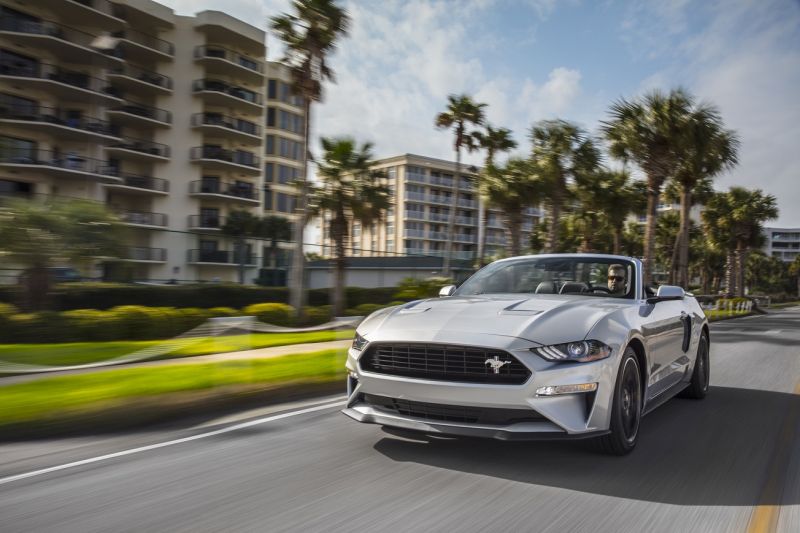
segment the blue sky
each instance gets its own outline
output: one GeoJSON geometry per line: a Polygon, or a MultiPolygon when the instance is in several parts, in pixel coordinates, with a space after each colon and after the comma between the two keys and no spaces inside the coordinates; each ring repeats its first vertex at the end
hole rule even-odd
{"type": "MultiPolygon", "coordinates": [[[[699,0],[622,1],[602,0],[342,0],[354,20],[351,33],[332,60],[339,82],[328,88],[324,105],[317,107],[314,135],[350,135],[374,142],[378,157],[408,152],[451,159],[450,135],[433,128],[433,117],[445,105],[447,94],[465,92],[488,105],[489,122],[513,129],[522,155],[528,151],[527,131],[536,120],[558,117],[576,122],[595,133],[611,102],[620,97],[632,98],[650,89],[684,86],[698,98],[718,105],[726,124],[741,136],[740,166],[717,179],[718,189],[734,185],[758,187],[778,197],[781,217],[771,225],[800,226],[800,4],[797,0],[699,0]]],[[[289,0],[163,0],[181,15],[214,8],[265,28],[267,18],[288,10],[289,0]]],[[[280,57],[280,44],[270,35],[268,45],[271,58],[280,57]]]]}

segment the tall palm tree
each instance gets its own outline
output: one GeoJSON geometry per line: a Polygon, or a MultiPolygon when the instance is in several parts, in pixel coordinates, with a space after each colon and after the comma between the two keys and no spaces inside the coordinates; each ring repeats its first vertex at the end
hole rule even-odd
{"type": "Polygon", "coordinates": [[[305,299],[304,282],[304,250],[303,246],[304,228],[308,221],[307,199],[309,186],[308,175],[308,162],[310,158],[309,140],[310,136],[312,102],[321,102],[323,94],[323,82],[327,80],[335,82],[335,76],[326,59],[335,49],[338,40],[347,35],[350,19],[346,12],[332,0],[292,0],[293,13],[270,18],[270,27],[279,37],[286,47],[284,62],[291,70],[294,92],[303,98],[304,112],[304,149],[302,157],[303,170],[299,185],[299,193],[296,205],[296,217],[294,225],[294,236],[295,244],[291,271],[290,302],[298,316],[302,315],[302,310],[305,299]]]}
{"type": "Polygon", "coordinates": [[[276,215],[269,215],[262,218],[262,227],[261,232],[262,236],[270,241],[269,252],[269,257],[263,264],[274,272],[277,267],[277,256],[278,242],[291,240],[292,233],[292,224],[287,218],[276,215]]]}
{"type": "MultiPolygon", "coordinates": [[[[674,178],[668,181],[664,188],[663,195],[664,200],[670,204],[681,204],[681,217],[689,217],[689,213],[692,207],[696,205],[704,205],[716,193],[713,187],[713,177],[709,177],[696,180],[692,186],[688,198],[683,195],[684,186],[678,180],[674,178]],[[684,214],[682,200],[688,200],[689,209],[684,214]]],[[[673,248],[673,254],[669,266],[669,284],[672,285],[678,283],[678,264],[681,244],[683,239],[680,227],[675,236],[675,244],[673,248]]],[[[686,283],[681,286],[687,287],[686,283]]],[[[690,240],[690,250],[691,248],[691,237],[690,240]]],[[[689,224],[691,227],[691,219],[689,224]]]]}
{"type": "Polygon", "coordinates": [[[484,109],[486,104],[474,102],[469,95],[449,95],[447,110],[436,115],[435,126],[439,129],[452,129],[454,136],[454,149],[456,153],[456,171],[453,194],[448,224],[448,237],[445,248],[445,253],[443,261],[443,276],[450,277],[451,260],[459,193],[461,178],[461,151],[463,147],[472,152],[476,147],[474,132],[466,131],[471,126],[481,126],[484,122],[484,109]]]}
{"type": "Polygon", "coordinates": [[[238,275],[240,284],[245,284],[245,270],[248,259],[246,240],[249,238],[257,238],[263,236],[263,228],[262,221],[259,217],[248,211],[240,210],[236,210],[229,213],[224,224],[221,229],[223,235],[230,237],[234,240],[234,255],[238,265],[238,275]]]}
{"type": "Polygon", "coordinates": [[[725,269],[724,276],[727,294],[732,295],[736,292],[735,281],[736,283],[734,250],[736,244],[733,229],[731,197],[726,192],[719,192],[712,195],[706,203],[701,216],[706,234],[711,248],[725,255],[725,269]]]}
{"type": "Polygon", "coordinates": [[[545,184],[544,193],[546,202],[549,206],[549,229],[545,244],[545,252],[557,251],[560,220],[565,203],[573,196],[571,186],[580,175],[595,172],[601,156],[593,141],[585,131],[576,125],[563,120],[545,120],[537,123],[532,127],[530,136],[532,143],[532,158],[538,168],[537,172],[545,184]]]}
{"type": "Polygon", "coordinates": [[[536,167],[527,160],[521,159],[512,159],[503,167],[491,166],[491,171],[485,177],[481,184],[481,192],[487,199],[488,206],[502,211],[505,222],[507,234],[506,244],[508,253],[513,256],[522,254],[521,235],[524,209],[537,205],[541,199],[543,191],[543,184],[536,174],[536,167]]]}
{"type": "Polygon", "coordinates": [[[687,124],[694,102],[693,98],[682,89],[675,89],[666,94],[655,90],[634,101],[622,99],[611,105],[610,120],[603,122],[602,129],[609,143],[609,150],[611,155],[624,161],[633,161],[643,170],[647,178],[647,218],[644,243],[644,279],[646,283],[651,282],[655,242],[656,212],[662,187],[667,179],[674,175],[680,163],[687,124]]]}
{"type": "Polygon", "coordinates": [[[744,268],[749,250],[763,246],[763,223],[778,216],[777,199],[772,195],[765,195],[760,189],[750,190],[740,187],[731,187],[728,194],[731,198],[733,229],[736,245],[735,251],[737,283],[737,296],[744,296],[744,268]]]}
{"type": "MultiPolygon", "coordinates": [[[[487,124],[484,131],[480,131],[476,132],[475,137],[480,147],[486,150],[485,166],[478,180],[483,179],[494,165],[494,159],[496,154],[500,152],[507,152],[515,148],[518,144],[513,139],[511,130],[504,128],[495,128],[487,124]]],[[[478,248],[477,252],[479,268],[485,265],[486,231],[488,220],[488,211],[485,205],[485,199],[481,194],[479,208],[478,248]]]]}
{"type": "Polygon", "coordinates": [[[700,104],[692,111],[687,130],[680,164],[674,176],[674,181],[679,189],[680,199],[680,228],[678,233],[677,264],[670,272],[677,272],[677,284],[688,288],[690,209],[694,203],[692,197],[695,187],[707,187],[709,182],[718,174],[736,165],[739,141],[734,131],[724,129],[720,113],[716,107],[706,104],[700,104]]]}
{"type": "Polygon", "coordinates": [[[360,146],[352,138],[322,138],[323,157],[318,165],[321,182],[312,193],[310,212],[317,216],[328,213],[330,217],[329,227],[330,237],[334,242],[335,252],[335,278],[333,297],[333,311],[335,315],[341,315],[345,308],[345,274],[347,241],[349,237],[349,224],[354,221],[360,222],[363,227],[367,227],[380,220],[391,204],[389,187],[381,182],[384,176],[381,172],[370,170],[372,156],[372,143],[365,143],[360,146]]]}

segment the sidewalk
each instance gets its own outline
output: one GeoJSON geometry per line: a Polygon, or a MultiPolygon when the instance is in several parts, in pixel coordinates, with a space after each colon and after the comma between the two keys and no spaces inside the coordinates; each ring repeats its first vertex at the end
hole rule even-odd
{"type": "Polygon", "coordinates": [[[91,368],[26,374],[0,378],[0,386],[29,382],[52,377],[80,374],[95,373],[131,368],[142,368],[177,365],[187,365],[226,361],[257,359],[263,359],[295,354],[315,352],[332,349],[339,349],[344,350],[351,344],[352,340],[337,340],[324,342],[295,344],[250,350],[177,358],[91,368]]]}

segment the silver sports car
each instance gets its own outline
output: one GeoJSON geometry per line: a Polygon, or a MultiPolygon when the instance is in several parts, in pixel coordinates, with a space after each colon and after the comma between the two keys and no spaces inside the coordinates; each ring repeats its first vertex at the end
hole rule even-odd
{"type": "Polygon", "coordinates": [[[629,453],[636,444],[641,417],[676,394],[697,399],[705,397],[709,381],[709,332],[706,318],[695,298],[675,286],[660,286],[657,291],[643,284],[641,261],[629,257],[588,254],[555,254],[518,257],[497,261],[478,271],[458,288],[443,287],[439,298],[421,300],[377,311],[360,323],[348,355],[348,402],[343,412],[357,421],[427,433],[491,437],[499,439],[577,438],[596,437],[603,450],[616,454],[629,453]]]}

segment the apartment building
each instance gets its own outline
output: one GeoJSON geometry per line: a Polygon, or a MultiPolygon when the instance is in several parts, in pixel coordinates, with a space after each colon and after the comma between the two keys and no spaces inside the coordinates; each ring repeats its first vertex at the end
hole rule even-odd
{"type": "MultiPolygon", "coordinates": [[[[374,161],[374,168],[385,173],[394,205],[389,211],[385,220],[373,227],[362,228],[358,222],[351,223],[351,243],[353,256],[411,255],[444,256],[448,234],[448,224],[454,191],[456,166],[454,162],[411,154],[403,155],[374,161]]],[[[456,226],[452,257],[457,260],[471,261],[477,256],[479,196],[470,175],[477,173],[478,169],[463,164],[456,216],[456,226]]],[[[486,256],[503,255],[506,245],[506,232],[502,212],[490,209],[487,223],[486,256]]],[[[530,233],[540,217],[539,209],[529,207],[524,216],[522,243],[528,242],[530,233]]],[[[323,255],[332,256],[332,242],[327,237],[327,220],[320,220],[319,225],[323,255]]]]}
{"type": "Polygon", "coordinates": [[[765,243],[763,250],[766,255],[780,259],[785,262],[792,262],[800,253],[800,228],[788,228],[766,227],[763,230],[765,238],[765,243]]]}
{"type": "Polygon", "coordinates": [[[254,242],[241,251],[220,233],[228,214],[238,208],[262,214],[265,93],[267,88],[265,32],[221,12],[204,10],[193,17],[179,16],[162,4],[147,0],[0,0],[0,195],[35,199],[56,196],[88,199],[106,204],[130,227],[131,247],[125,259],[129,277],[145,280],[236,280],[239,259],[244,254],[248,279],[255,277],[260,253],[254,242]]]}

